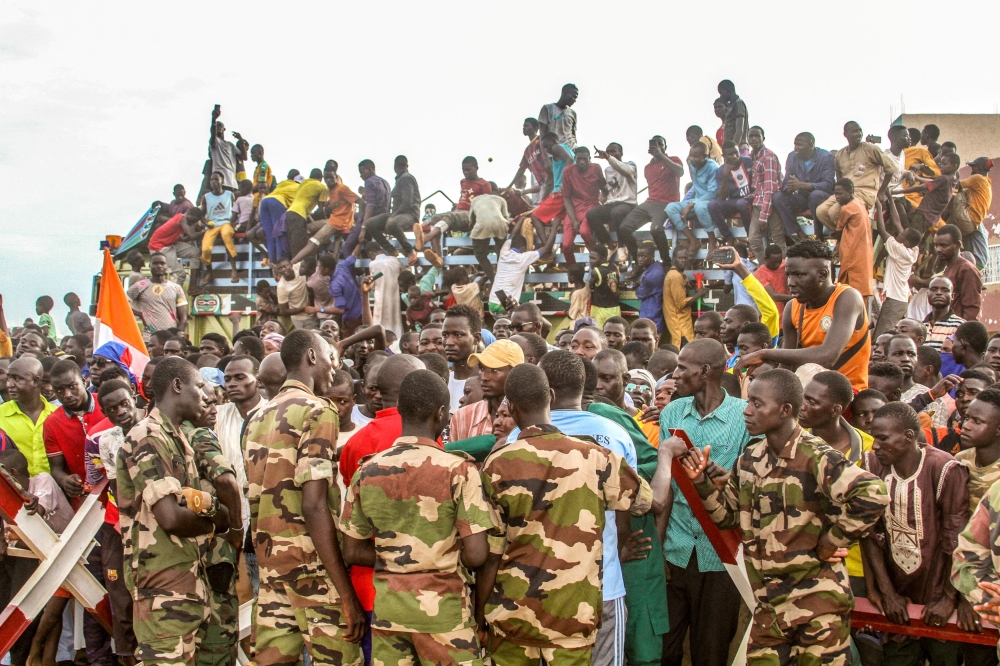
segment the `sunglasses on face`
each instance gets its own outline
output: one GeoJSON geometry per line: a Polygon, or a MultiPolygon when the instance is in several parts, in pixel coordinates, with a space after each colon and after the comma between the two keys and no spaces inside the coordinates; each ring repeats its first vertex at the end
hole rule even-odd
{"type": "Polygon", "coordinates": [[[643,384],[643,385],[632,383],[626,384],[626,391],[631,392],[638,390],[643,393],[652,393],[652,389],[648,386],[643,384]]]}

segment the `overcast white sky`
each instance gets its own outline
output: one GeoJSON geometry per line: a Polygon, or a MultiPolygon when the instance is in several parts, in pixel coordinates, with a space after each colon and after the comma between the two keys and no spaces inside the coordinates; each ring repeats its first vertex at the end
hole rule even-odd
{"type": "Polygon", "coordinates": [[[125,234],[154,199],[168,199],[174,182],[198,189],[213,104],[221,104],[226,127],[265,147],[267,160],[281,177],[292,167],[305,172],[333,157],[350,187],[360,185],[355,164],[368,157],[391,183],[393,156],[405,154],[425,196],[440,187],[456,199],[464,155],[478,156],[481,176],[507,185],[523,151],[522,120],[556,99],[564,82],[578,84],[579,139],[587,146],[621,142],[628,158],[644,166],[649,136],[663,134],[670,154],[687,154],[683,131],[693,123],[712,133],[719,126],[711,108],[719,79],[731,78],[748,106],[750,122],[764,127],[768,144],[783,160],[797,131],[812,131],[821,147],[840,148],[843,122],[854,118],[868,132],[882,136],[904,99],[906,112],[993,113],[998,102],[996,36],[1000,7],[996,1],[890,3],[883,0],[849,0],[836,3],[762,2],[503,2],[395,2],[282,3],[278,2],[30,3],[6,1],[0,19],[0,288],[11,326],[32,315],[38,295],[54,296],[56,325],[65,333],[63,294],[72,289],[88,302],[92,275],[102,266],[97,243],[107,234],[125,234]]]}

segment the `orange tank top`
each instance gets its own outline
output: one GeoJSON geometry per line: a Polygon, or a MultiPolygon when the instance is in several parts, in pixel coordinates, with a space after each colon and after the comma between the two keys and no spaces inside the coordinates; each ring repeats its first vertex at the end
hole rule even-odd
{"type": "MultiPolygon", "coordinates": [[[[842,293],[853,288],[848,285],[837,283],[834,292],[823,307],[815,309],[808,309],[796,299],[791,302],[792,310],[792,322],[796,327],[799,337],[799,347],[803,348],[820,346],[824,341],[827,333],[833,322],[835,304],[842,293]]],[[[866,389],[868,385],[868,365],[871,353],[871,342],[867,312],[863,310],[861,327],[853,331],[841,355],[830,369],[839,371],[849,379],[856,392],[866,389]]]]}

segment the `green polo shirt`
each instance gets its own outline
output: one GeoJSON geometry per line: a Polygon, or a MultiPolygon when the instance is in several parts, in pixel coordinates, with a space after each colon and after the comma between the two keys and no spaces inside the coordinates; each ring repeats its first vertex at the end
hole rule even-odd
{"type": "Polygon", "coordinates": [[[33,422],[20,408],[16,401],[10,401],[0,404],[0,427],[14,442],[17,447],[26,458],[28,463],[29,476],[34,476],[42,472],[50,472],[50,469],[43,439],[43,424],[47,417],[59,407],[41,398],[43,403],[43,409],[37,420],[33,422]]]}

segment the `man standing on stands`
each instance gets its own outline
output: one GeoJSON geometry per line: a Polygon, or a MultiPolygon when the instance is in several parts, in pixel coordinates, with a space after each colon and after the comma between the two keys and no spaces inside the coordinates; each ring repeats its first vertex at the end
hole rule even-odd
{"type": "MultiPolygon", "coordinates": [[[[844,125],[844,135],[849,144],[838,151],[835,160],[836,175],[838,179],[849,179],[853,182],[856,196],[865,205],[867,212],[874,208],[877,193],[886,189],[897,168],[897,164],[874,144],[863,141],[863,130],[857,122],[850,121],[844,125]]],[[[829,198],[818,206],[816,210],[817,220],[830,229],[835,229],[838,225],[841,206],[832,194],[829,198]]]]}
{"type": "Polygon", "coordinates": [[[517,172],[506,190],[510,190],[524,176],[526,172],[530,171],[532,179],[531,188],[518,192],[518,194],[531,194],[532,204],[537,205],[544,197],[544,190],[547,178],[545,161],[542,155],[541,141],[538,137],[539,123],[537,119],[528,117],[523,121],[522,134],[529,139],[529,144],[525,149],[517,172]]]}
{"type": "Polygon", "coordinates": [[[619,143],[610,143],[604,151],[595,148],[595,158],[608,161],[609,165],[604,169],[604,175],[607,186],[607,195],[603,204],[592,209],[587,214],[587,220],[596,241],[609,247],[612,242],[608,229],[612,229],[617,233],[622,222],[631,210],[635,208],[637,200],[637,165],[631,161],[626,162],[622,160],[623,150],[619,143]]]}
{"type": "Polygon", "coordinates": [[[248,420],[244,442],[252,537],[256,550],[261,577],[256,617],[257,630],[256,647],[258,664],[292,663],[300,658],[304,645],[316,663],[360,664],[361,656],[358,644],[366,630],[367,620],[349,579],[336,536],[334,518],[340,507],[340,492],[334,476],[338,433],[337,411],[317,395],[325,395],[331,383],[333,354],[327,342],[312,330],[295,330],[283,340],[280,355],[288,377],[276,396],[248,420]]]}
{"type": "Polygon", "coordinates": [[[225,125],[217,120],[222,113],[218,105],[213,109],[209,149],[211,165],[207,175],[217,171],[223,176],[223,188],[231,192],[236,192],[238,183],[236,177],[237,164],[247,159],[246,142],[241,140],[238,145],[225,139],[225,125]]]}
{"type": "MultiPolygon", "coordinates": [[[[662,539],[665,535],[664,552],[670,574],[667,591],[670,628],[664,639],[663,666],[678,666],[682,663],[685,638],[690,630],[691,663],[708,666],[723,666],[727,664],[730,642],[737,632],[741,596],[678,487],[674,483],[672,507],[668,507],[665,519],[656,518],[662,539]]],[[[720,342],[707,340],[694,340],[682,348],[673,375],[676,385],[676,394],[660,415],[661,441],[668,438],[670,428],[683,429],[696,447],[703,450],[710,446],[708,457],[728,471],[743,452],[750,438],[742,417],[747,402],[729,394],[720,386],[728,355],[720,342]]]]}
{"type": "Polygon", "coordinates": [[[773,197],[780,190],[782,179],[781,164],[775,153],[764,145],[764,130],[757,125],[749,129],[748,141],[752,149],[751,156],[752,160],[751,179],[754,187],[748,243],[755,259],[760,263],[765,254],[764,238],[766,235],[769,244],[777,245],[784,253],[785,245],[785,233],[781,218],[772,208],[773,197]]]}
{"type": "Polygon", "coordinates": [[[409,265],[414,266],[418,260],[417,251],[405,236],[406,231],[414,231],[418,247],[422,247],[422,231],[419,224],[421,200],[417,181],[408,170],[408,160],[403,154],[395,157],[394,166],[396,181],[391,193],[391,212],[382,214],[369,218],[364,226],[364,238],[377,242],[387,252],[390,245],[384,233],[391,233],[399,242],[402,254],[406,257],[409,265]]]}
{"type": "Polygon", "coordinates": [[[741,155],[747,155],[750,151],[748,140],[748,115],[746,105],[736,93],[734,84],[729,80],[724,80],[719,83],[717,88],[720,98],[724,102],[726,111],[723,119],[724,139],[721,143],[732,141],[738,146],[741,155]]]}
{"type": "Polygon", "coordinates": [[[963,236],[963,245],[973,253],[979,265],[984,266],[988,263],[988,249],[985,232],[982,224],[992,204],[992,181],[988,176],[994,165],[993,159],[985,157],[979,157],[968,163],[972,170],[971,175],[967,178],[960,181],[960,186],[965,192],[968,202],[968,210],[970,219],[978,227],[971,233],[963,236]]]}
{"type": "MultiPolygon", "coordinates": [[[[624,245],[628,251],[629,257],[634,261],[637,255],[637,242],[634,235],[638,228],[648,223],[650,227],[650,232],[662,257],[670,256],[664,225],[667,219],[666,205],[680,200],[680,178],[684,173],[684,166],[680,158],[666,155],[667,146],[665,139],[660,136],[654,136],[649,142],[649,154],[653,157],[644,169],[644,175],[648,188],[646,201],[629,212],[619,227],[618,234],[619,245],[624,245]]],[[[632,280],[638,277],[638,272],[634,270],[628,279],[632,280]]]]}
{"type": "Polygon", "coordinates": [[[150,278],[145,278],[131,285],[127,291],[127,295],[132,305],[133,312],[140,317],[148,333],[170,328],[185,329],[188,313],[187,302],[182,286],[167,280],[167,261],[163,254],[155,252],[150,255],[150,278]]]}
{"type": "Polygon", "coordinates": [[[789,291],[796,299],[783,312],[782,325],[784,340],[782,348],[758,350],[740,358],[735,371],[765,362],[796,367],[806,363],[816,363],[832,370],[837,370],[849,378],[856,391],[867,388],[868,366],[871,349],[867,312],[861,295],[847,284],[833,284],[831,273],[832,253],[825,243],[819,240],[805,240],[788,249],[785,269],[789,291]]]}
{"type": "Polygon", "coordinates": [[[653,321],[656,325],[656,335],[663,333],[664,327],[663,304],[663,293],[665,278],[665,270],[662,262],[656,261],[655,254],[656,249],[654,243],[646,241],[638,247],[637,260],[637,266],[642,272],[639,284],[636,289],[636,297],[640,299],[639,317],[653,321]]]}
{"type": "MultiPolygon", "coordinates": [[[[978,320],[983,300],[983,289],[982,276],[974,264],[961,256],[962,244],[962,235],[958,227],[947,223],[937,230],[934,241],[936,256],[936,268],[942,272],[943,276],[951,281],[952,289],[951,308],[954,314],[966,321],[978,320]]],[[[924,286],[920,278],[913,276],[910,281],[913,286],[924,286]]]]}
{"type": "MultiPolygon", "coordinates": [[[[794,140],[794,150],[788,155],[785,165],[785,175],[780,191],[774,193],[772,200],[775,208],[784,226],[785,235],[802,240],[806,240],[806,235],[797,221],[797,216],[803,212],[810,211],[815,221],[818,206],[831,196],[836,178],[834,158],[829,151],[815,146],[815,137],[810,133],[804,132],[797,135],[794,140]]],[[[817,233],[821,234],[821,227],[817,219],[817,233]]]]}
{"type": "Polygon", "coordinates": [[[571,108],[578,98],[579,93],[576,85],[569,83],[563,86],[560,99],[555,103],[546,104],[541,109],[538,116],[541,137],[550,132],[554,132],[558,136],[557,143],[568,145],[571,150],[577,146],[577,119],[576,112],[571,108]]]}
{"type": "Polygon", "coordinates": [[[671,337],[671,343],[678,348],[695,338],[694,329],[691,317],[693,305],[708,293],[708,287],[702,287],[689,296],[687,292],[687,278],[685,271],[689,268],[691,252],[686,246],[679,245],[674,251],[671,267],[667,272],[663,288],[663,310],[664,320],[671,337]]]}
{"type": "Polygon", "coordinates": [[[307,247],[310,237],[310,227],[316,227],[312,231],[317,231],[319,227],[312,218],[312,211],[320,204],[327,202],[329,198],[329,190],[324,180],[324,173],[319,169],[312,169],[309,177],[303,180],[296,192],[294,198],[285,215],[286,238],[289,250],[289,259],[295,258],[307,247]]]}

